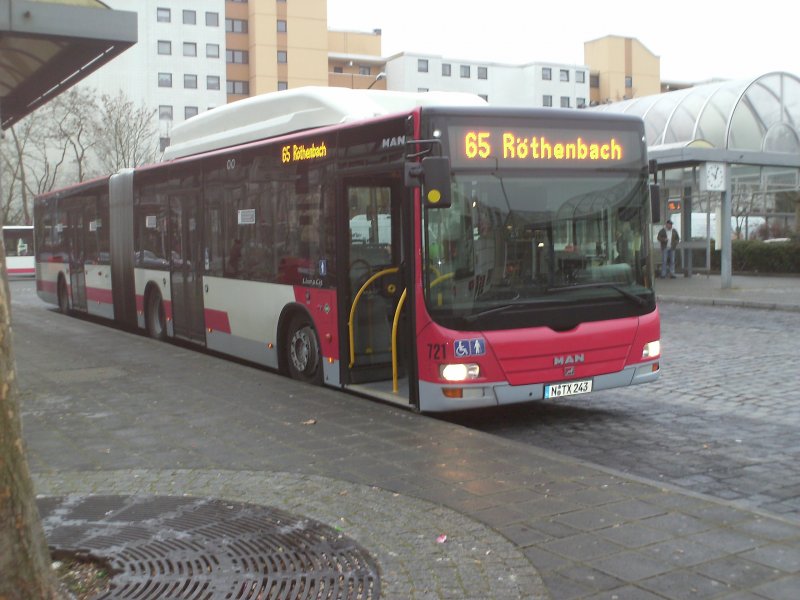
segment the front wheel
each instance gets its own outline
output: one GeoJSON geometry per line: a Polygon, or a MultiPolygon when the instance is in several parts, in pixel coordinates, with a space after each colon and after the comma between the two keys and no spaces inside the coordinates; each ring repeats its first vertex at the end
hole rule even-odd
{"type": "Polygon", "coordinates": [[[166,319],[163,301],[159,291],[155,290],[147,296],[148,298],[145,313],[146,329],[149,337],[162,341],[166,339],[166,319]]]}
{"type": "Polygon", "coordinates": [[[323,379],[322,357],[316,332],[309,318],[301,313],[292,317],[288,330],[286,348],[286,360],[290,376],[294,379],[308,383],[321,384],[323,379]]]}

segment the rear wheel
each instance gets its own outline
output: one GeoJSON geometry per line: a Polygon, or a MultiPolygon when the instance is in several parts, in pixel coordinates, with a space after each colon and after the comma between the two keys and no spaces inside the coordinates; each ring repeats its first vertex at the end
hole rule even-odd
{"type": "Polygon", "coordinates": [[[155,290],[148,295],[147,304],[145,312],[146,329],[149,337],[159,340],[166,340],[166,319],[163,301],[159,291],[155,290]]]}
{"type": "Polygon", "coordinates": [[[310,383],[321,384],[323,379],[322,357],[316,332],[310,320],[306,315],[299,314],[292,317],[287,331],[286,350],[286,361],[290,376],[294,379],[310,383]]]}
{"type": "Polygon", "coordinates": [[[69,308],[69,300],[68,296],[67,287],[64,278],[59,278],[57,286],[57,299],[58,303],[59,311],[64,314],[68,314],[70,309],[69,308]]]}

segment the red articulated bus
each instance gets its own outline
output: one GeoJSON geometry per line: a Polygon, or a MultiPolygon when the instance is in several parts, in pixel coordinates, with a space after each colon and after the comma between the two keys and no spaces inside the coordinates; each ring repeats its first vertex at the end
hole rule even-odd
{"type": "Polygon", "coordinates": [[[158,339],[177,338],[276,370],[302,381],[346,389],[421,411],[447,411],[550,399],[651,381],[659,377],[660,321],[652,284],[650,187],[643,124],[639,118],[573,110],[492,108],[475,95],[435,93],[414,94],[334,88],[301,88],[255,97],[209,111],[176,127],[163,161],[43,195],[35,201],[37,292],[60,309],[104,317],[158,339]]]}
{"type": "Polygon", "coordinates": [[[13,226],[9,225],[2,228],[2,232],[6,258],[6,271],[10,277],[33,277],[35,273],[35,264],[33,234],[33,226],[13,226]]]}

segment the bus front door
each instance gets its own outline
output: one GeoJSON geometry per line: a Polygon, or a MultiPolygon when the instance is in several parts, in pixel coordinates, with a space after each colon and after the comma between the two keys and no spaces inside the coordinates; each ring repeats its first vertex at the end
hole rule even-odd
{"type": "Polygon", "coordinates": [[[87,310],[85,265],[86,253],[86,234],[82,206],[76,206],[68,209],[68,221],[70,240],[70,262],[69,266],[72,307],[81,310],[87,310]]]}
{"type": "Polygon", "coordinates": [[[348,369],[346,377],[350,388],[387,400],[407,405],[409,401],[409,389],[406,366],[410,363],[407,354],[409,345],[406,333],[410,303],[402,300],[405,289],[402,267],[404,253],[401,235],[401,210],[402,188],[400,180],[371,178],[347,181],[343,189],[349,206],[347,280],[344,301],[347,325],[347,354],[344,359],[348,369]]]}
{"type": "Polygon", "coordinates": [[[203,283],[204,261],[202,249],[202,229],[200,221],[200,211],[196,195],[190,194],[170,196],[171,264],[171,291],[174,336],[205,344],[205,326],[203,304],[203,283]]]}

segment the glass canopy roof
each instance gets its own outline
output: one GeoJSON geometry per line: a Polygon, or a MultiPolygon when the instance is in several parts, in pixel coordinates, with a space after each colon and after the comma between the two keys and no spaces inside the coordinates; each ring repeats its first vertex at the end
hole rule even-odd
{"type": "Polygon", "coordinates": [[[676,91],[598,106],[591,109],[612,112],[620,112],[639,116],[644,120],[649,152],[668,146],[688,146],[772,153],[800,154],[800,78],[788,73],[774,72],[749,80],[714,82],[676,91]]]}

